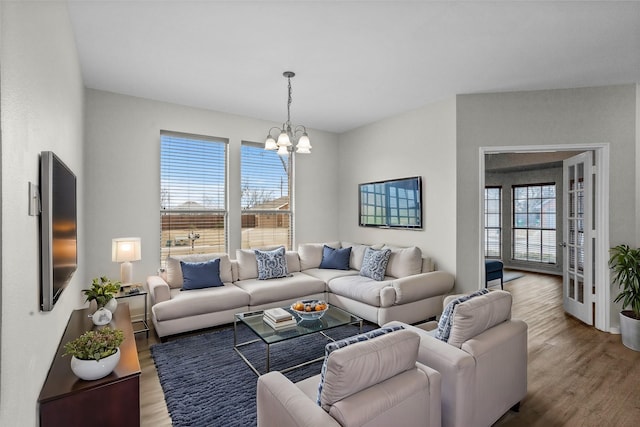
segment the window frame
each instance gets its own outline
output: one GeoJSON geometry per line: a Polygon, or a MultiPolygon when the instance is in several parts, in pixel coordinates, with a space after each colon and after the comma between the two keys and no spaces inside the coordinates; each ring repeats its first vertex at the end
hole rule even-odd
{"type": "Polygon", "coordinates": [[[521,184],[512,186],[512,201],[511,205],[512,211],[511,219],[512,223],[512,236],[511,241],[512,251],[511,258],[515,261],[528,262],[549,265],[556,265],[558,261],[557,242],[557,222],[558,204],[557,183],[553,182],[521,184]],[[526,231],[526,257],[519,257],[516,248],[516,242],[518,231],[526,231]],[[553,200],[554,208],[552,212],[545,212],[544,207],[545,201],[553,200]],[[532,199],[534,201],[540,200],[540,213],[530,209],[532,199]],[[540,197],[530,197],[530,189],[535,187],[540,187],[540,197]],[[552,185],[554,197],[544,197],[544,187],[551,187],[552,185]],[[526,189],[526,198],[516,198],[516,189],[526,189]],[[526,211],[523,212],[516,207],[517,201],[526,201],[526,211]],[[539,215],[539,225],[532,226],[530,223],[531,218],[537,215],[539,215]],[[526,219],[525,226],[518,225],[521,221],[522,217],[518,218],[517,215],[523,215],[526,219]],[[544,237],[549,236],[551,231],[553,235],[553,242],[551,245],[544,237]],[[553,227],[548,226],[549,222],[543,218],[547,216],[552,219],[553,227]],[[533,246],[538,246],[539,252],[533,252],[529,248],[533,246]],[[530,255],[537,253],[540,255],[539,259],[530,255]],[[545,248],[550,248],[553,247],[553,252],[545,251],[545,248]],[[535,233],[539,234],[539,239],[534,236],[531,236],[535,233]],[[546,257],[549,261],[544,261],[546,257]]]}
{"type": "Polygon", "coordinates": [[[502,231],[503,211],[502,207],[503,199],[503,195],[502,186],[498,185],[499,186],[485,186],[484,197],[485,232],[484,252],[485,258],[494,258],[498,259],[502,258],[502,245],[503,229],[502,231]],[[498,248],[497,255],[493,253],[489,254],[489,246],[488,231],[491,230],[497,230],[498,238],[498,248]],[[490,212],[488,208],[488,200],[494,200],[488,198],[487,190],[498,190],[498,212],[490,212]],[[488,215],[495,215],[498,214],[498,227],[489,226],[488,215]]]}

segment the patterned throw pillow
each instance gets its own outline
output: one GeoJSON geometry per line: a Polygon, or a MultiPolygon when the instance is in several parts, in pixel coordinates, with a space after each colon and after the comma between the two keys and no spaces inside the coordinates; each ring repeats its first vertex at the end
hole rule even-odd
{"type": "Polygon", "coordinates": [[[322,368],[321,369],[321,376],[318,388],[317,403],[321,407],[321,397],[327,366],[328,355],[335,350],[360,342],[369,340],[382,335],[395,331],[405,329],[400,325],[387,327],[380,328],[358,335],[353,336],[337,341],[328,343],[325,347],[325,356],[322,368]]]}
{"type": "Polygon", "coordinates": [[[365,251],[361,269],[360,270],[360,275],[366,277],[379,281],[384,280],[386,269],[391,253],[391,249],[378,250],[367,247],[365,251]]]}
{"type": "Polygon", "coordinates": [[[271,251],[265,251],[255,250],[255,254],[258,268],[258,280],[264,280],[289,276],[285,255],[285,247],[281,247],[271,251]]]}
{"type": "Polygon", "coordinates": [[[337,249],[324,245],[323,250],[322,260],[318,268],[325,269],[330,269],[349,270],[349,264],[351,252],[351,247],[345,248],[337,249]]]}
{"type": "Polygon", "coordinates": [[[190,262],[180,261],[183,278],[183,285],[182,290],[189,290],[220,286],[224,285],[220,277],[220,259],[216,257],[216,259],[204,262],[190,262]]]}
{"type": "Polygon", "coordinates": [[[489,292],[487,288],[459,297],[451,301],[445,308],[438,323],[438,327],[435,336],[436,338],[445,342],[449,340],[453,319],[453,311],[457,305],[470,299],[476,296],[487,294],[489,292]]]}

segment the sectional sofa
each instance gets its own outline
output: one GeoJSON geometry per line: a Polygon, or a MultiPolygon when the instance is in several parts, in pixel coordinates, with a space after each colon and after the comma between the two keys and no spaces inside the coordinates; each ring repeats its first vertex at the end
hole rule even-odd
{"type": "Polygon", "coordinates": [[[433,262],[416,247],[398,247],[384,244],[368,245],[346,242],[300,244],[297,251],[286,251],[286,276],[264,280],[259,279],[258,261],[254,250],[238,250],[234,261],[226,254],[199,254],[168,257],[164,274],[147,277],[147,285],[150,292],[152,319],[157,335],[162,338],[172,335],[233,322],[235,313],[285,306],[302,299],[323,299],[340,308],[379,325],[395,320],[411,324],[431,318],[441,313],[443,299],[454,287],[454,277],[451,273],[435,270],[433,262]],[[183,291],[182,263],[201,263],[219,258],[219,285],[183,291]],[[381,280],[375,280],[362,274],[363,261],[368,248],[390,252],[381,280]],[[350,248],[347,269],[326,268],[326,248],[343,249],[350,248]]]}

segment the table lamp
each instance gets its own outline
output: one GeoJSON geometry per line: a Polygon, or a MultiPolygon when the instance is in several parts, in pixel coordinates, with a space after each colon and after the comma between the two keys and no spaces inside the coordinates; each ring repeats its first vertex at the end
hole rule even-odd
{"type": "Polygon", "coordinates": [[[141,239],[136,237],[127,237],[123,238],[116,238],[112,239],[112,262],[121,262],[121,281],[123,285],[132,283],[132,266],[131,261],[137,261],[141,260],[141,239]]]}

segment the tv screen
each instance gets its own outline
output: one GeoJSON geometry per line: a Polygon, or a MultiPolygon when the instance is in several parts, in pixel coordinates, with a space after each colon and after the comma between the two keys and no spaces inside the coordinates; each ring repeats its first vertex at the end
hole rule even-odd
{"type": "Polygon", "coordinates": [[[359,184],[359,225],[366,227],[417,229],[422,229],[422,181],[420,176],[359,184]]]}
{"type": "Polygon", "coordinates": [[[41,210],[40,218],[41,238],[41,307],[43,311],[50,311],[67,285],[77,268],[77,210],[76,177],[72,171],[51,151],[43,151],[41,155],[40,170],[40,188],[41,210]]]}

